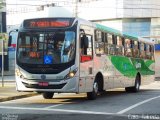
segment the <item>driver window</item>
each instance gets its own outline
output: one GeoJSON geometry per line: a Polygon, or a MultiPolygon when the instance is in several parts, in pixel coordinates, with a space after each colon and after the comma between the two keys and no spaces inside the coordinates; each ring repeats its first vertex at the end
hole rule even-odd
{"type": "Polygon", "coordinates": [[[65,39],[62,47],[62,51],[61,55],[62,55],[61,61],[67,62],[73,59],[74,58],[75,48],[75,34],[73,32],[67,31],[69,32],[65,32],[65,39]]]}

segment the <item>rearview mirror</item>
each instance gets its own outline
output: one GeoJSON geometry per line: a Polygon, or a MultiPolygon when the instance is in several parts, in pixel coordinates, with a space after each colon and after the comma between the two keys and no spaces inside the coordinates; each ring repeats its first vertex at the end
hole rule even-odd
{"type": "Polygon", "coordinates": [[[89,42],[88,37],[85,37],[84,42],[85,49],[86,48],[88,48],[88,40],[89,42]]]}
{"type": "Polygon", "coordinates": [[[84,36],[81,38],[81,48],[88,48],[89,45],[88,44],[89,41],[87,36],[86,35],[82,35],[84,36]]]}
{"type": "Polygon", "coordinates": [[[10,34],[8,42],[8,46],[11,46],[12,40],[12,36],[10,34]]]}

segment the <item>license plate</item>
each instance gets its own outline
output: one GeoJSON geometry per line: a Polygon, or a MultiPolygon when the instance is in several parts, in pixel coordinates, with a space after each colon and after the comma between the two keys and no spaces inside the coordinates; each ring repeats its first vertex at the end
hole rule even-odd
{"type": "Polygon", "coordinates": [[[47,82],[39,82],[38,85],[41,86],[48,86],[50,84],[47,82]]]}

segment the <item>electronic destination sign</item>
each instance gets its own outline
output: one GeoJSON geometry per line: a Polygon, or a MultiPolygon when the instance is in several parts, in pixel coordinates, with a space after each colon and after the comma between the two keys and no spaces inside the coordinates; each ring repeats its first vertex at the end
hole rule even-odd
{"type": "Polygon", "coordinates": [[[24,20],[23,27],[26,28],[48,28],[59,27],[57,28],[62,27],[68,27],[72,25],[74,19],[72,18],[41,18],[39,19],[32,19],[24,20]]]}

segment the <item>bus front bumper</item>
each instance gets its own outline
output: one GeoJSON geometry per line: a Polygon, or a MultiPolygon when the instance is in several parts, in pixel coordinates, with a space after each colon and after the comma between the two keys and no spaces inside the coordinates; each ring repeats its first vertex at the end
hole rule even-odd
{"type": "Polygon", "coordinates": [[[57,92],[62,93],[60,92],[69,93],[78,93],[78,87],[79,83],[78,81],[78,77],[74,77],[69,79],[58,81],[60,82],[52,82],[56,80],[51,81],[50,79],[50,81],[44,80],[46,81],[30,80],[24,80],[18,77],[16,79],[16,89],[17,91],[26,92],[57,92]]]}

